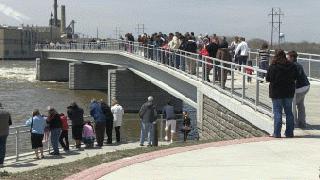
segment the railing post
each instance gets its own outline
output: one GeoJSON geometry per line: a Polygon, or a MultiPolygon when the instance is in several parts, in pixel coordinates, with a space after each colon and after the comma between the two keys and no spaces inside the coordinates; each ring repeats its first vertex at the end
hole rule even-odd
{"type": "Polygon", "coordinates": [[[220,84],[221,88],[224,88],[223,82],[224,76],[223,72],[224,74],[224,70],[223,61],[220,61],[220,84]]]}
{"type": "Polygon", "coordinates": [[[311,60],[312,56],[310,55],[309,54],[308,68],[308,77],[311,78],[311,60]]]}
{"type": "Polygon", "coordinates": [[[16,129],[16,161],[20,160],[19,159],[20,147],[20,131],[18,126],[16,129]]]}
{"type": "Polygon", "coordinates": [[[234,79],[235,67],[234,63],[232,63],[231,68],[231,93],[233,96],[234,92],[234,79]]]}
{"type": "Polygon", "coordinates": [[[257,71],[259,68],[255,68],[256,74],[256,90],[255,105],[255,110],[257,110],[257,108],[259,105],[259,88],[260,80],[257,78],[259,78],[258,74],[260,73],[257,71]]]}
{"type": "Polygon", "coordinates": [[[213,57],[212,62],[213,76],[213,82],[212,80],[213,84],[214,85],[215,85],[216,75],[216,69],[215,60],[213,57]]]}
{"type": "Polygon", "coordinates": [[[246,80],[245,67],[241,65],[240,64],[242,75],[243,73],[242,84],[242,103],[244,103],[245,95],[245,86],[246,88],[245,84],[246,80]]]}
{"type": "Polygon", "coordinates": [[[163,140],[163,115],[161,115],[160,122],[160,138],[162,142],[163,140]]]}

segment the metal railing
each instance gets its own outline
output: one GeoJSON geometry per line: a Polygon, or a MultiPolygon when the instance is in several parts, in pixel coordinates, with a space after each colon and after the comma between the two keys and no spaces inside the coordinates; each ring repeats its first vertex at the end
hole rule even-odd
{"type": "MultiPolygon", "coordinates": [[[[53,51],[64,51],[79,52],[84,51],[109,52],[138,57],[146,61],[155,63],[160,68],[166,67],[178,72],[193,79],[201,82],[216,89],[220,92],[225,94],[249,106],[255,110],[273,117],[271,102],[269,95],[268,83],[266,83],[265,77],[267,72],[257,66],[258,58],[258,52],[251,51],[248,60],[254,62],[255,66],[240,65],[233,62],[229,62],[214,58],[200,55],[196,53],[192,53],[177,49],[173,50],[152,45],[147,45],[136,42],[131,42],[119,40],[110,40],[97,43],[78,43],[62,44],[58,46],[53,46],[40,44],[36,46],[36,50],[53,51]]],[[[307,74],[310,79],[320,81],[319,73],[320,65],[320,55],[313,54],[299,53],[298,62],[304,62],[304,67],[307,74]]]]}
{"type": "Polygon", "coordinates": [[[250,106],[254,109],[261,112],[272,116],[271,103],[270,99],[268,97],[268,87],[264,78],[266,71],[254,66],[241,65],[231,62],[224,61],[219,59],[200,55],[196,53],[192,53],[180,50],[174,50],[157,47],[153,45],[144,45],[140,43],[116,40],[107,41],[98,43],[78,43],[62,44],[58,46],[42,45],[44,44],[37,45],[37,50],[62,51],[95,51],[116,52],[135,56],[155,63],[160,66],[161,65],[181,73],[191,78],[202,82],[212,87],[217,89],[221,92],[240,101],[241,102],[250,106]],[[247,83],[247,79],[252,79],[251,83],[247,83]],[[210,82],[206,80],[208,76],[210,78],[210,82]],[[247,71],[252,71],[255,73],[247,73],[247,71]]]}

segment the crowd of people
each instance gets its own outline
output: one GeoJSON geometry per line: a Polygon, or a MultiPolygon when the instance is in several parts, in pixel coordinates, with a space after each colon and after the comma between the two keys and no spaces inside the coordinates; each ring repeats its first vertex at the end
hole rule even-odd
{"type": "MultiPolygon", "coordinates": [[[[110,108],[102,99],[100,101],[93,99],[90,104],[90,115],[94,120],[84,119],[84,111],[76,103],[72,103],[67,108],[67,114],[59,113],[52,107],[48,107],[48,115],[42,115],[36,108],[32,113],[32,117],[26,121],[26,125],[30,126],[31,140],[31,144],[32,148],[35,152],[36,159],[44,158],[43,149],[43,142],[48,141],[49,136],[53,150],[50,155],[60,155],[59,148],[59,142],[64,151],[70,151],[69,145],[68,134],[69,129],[68,120],[71,121],[72,136],[75,141],[75,148],[80,149],[83,142],[86,148],[93,148],[96,140],[96,146],[100,148],[104,145],[105,132],[107,136],[107,144],[112,144],[112,133],[114,128],[116,133],[116,144],[121,142],[120,130],[122,123],[124,112],[123,107],[118,103],[116,99],[112,99],[112,105],[110,108]]],[[[305,112],[304,99],[310,88],[310,83],[305,73],[302,65],[297,62],[298,55],[295,51],[291,51],[286,54],[283,50],[279,49],[275,51],[275,56],[271,58],[268,44],[264,43],[258,53],[258,65],[260,69],[267,70],[267,73],[257,72],[260,78],[265,78],[269,85],[269,96],[272,100],[273,111],[274,115],[274,131],[272,136],[276,138],[281,138],[282,118],[282,110],[286,115],[286,126],[285,137],[294,137],[294,127],[306,128],[306,116],[305,112]],[[297,107],[292,107],[294,100],[297,107]]],[[[142,45],[162,48],[170,51],[174,51],[178,49],[191,54],[199,54],[204,57],[209,57],[216,58],[228,62],[234,62],[240,65],[247,65],[242,71],[252,75],[254,69],[247,67],[252,66],[252,61],[248,58],[249,48],[247,43],[243,37],[235,37],[233,41],[229,44],[225,37],[202,35],[196,37],[193,32],[182,34],[178,32],[167,35],[160,32],[150,35],[144,34],[138,37],[137,41],[142,45]]],[[[140,146],[144,146],[145,139],[148,137],[148,146],[157,146],[154,126],[158,117],[157,108],[151,95],[144,104],[140,107],[139,116],[141,125],[140,142],[140,146]]],[[[12,123],[10,114],[3,109],[0,103],[0,167],[3,166],[6,148],[6,142],[9,131],[9,127],[12,123]]],[[[176,125],[176,116],[174,107],[171,101],[168,101],[162,112],[163,116],[166,120],[165,133],[166,131],[165,140],[173,142],[177,128],[176,125]]],[[[196,74],[196,61],[190,61],[186,62],[178,56],[175,56],[174,62],[165,62],[191,74],[196,74]]],[[[184,141],[187,140],[188,134],[191,130],[191,120],[187,112],[183,112],[183,126],[181,130],[184,135],[184,141]]],[[[213,81],[220,81],[223,88],[225,87],[228,71],[222,70],[215,66],[215,72],[213,81]]],[[[210,82],[209,75],[213,67],[211,58],[205,58],[205,61],[209,63],[206,67],[206,80],[210,82]]],[[[133,34],[127,33],[124,40],[133,43],[135,40],[133,34]]],[[[148,51],[143,54],[149,58],[153,58],[154,53],[148,51]]],[[[221,65],[218,61],[214,65],[221,65]]],[[[251,82],[250,75],[247,82],[251,82]]],[[[242,66],[238,66],[240,72],[242,66]]],[[[130,46],[127,50],[131,51],[130,46]]]]}
{"type": "MultiPolygon", "coordinates": [[[[85,148],[101,148],[104,144],[105,134],[107,135],[106,144],[109,145],[113,144],[112,135],[113,128],[115,130],[116,138],[115,144],[120,144],[121,142],[120,129],[122,125],[124,109],[115,98],[111,100],[111,108],[102,100],[92,99],[89,106],[91,118],[84,118],[84,110],[81,108],[74,102],[69,105],[66,110],[67,114],[57,112],[55,108],[49,106],[47,114],[41,114],[37,108],[33,110],[31,118],[26,120],[25,125],[30,128],[31,140],[31,147],[34,151],[36,160],[45,158],[44,153],[43,144],[50,141],[52,148],[50,155],[59,156],[60,152],[59,143],[64,152],[69,152],[70,148],[68,136],[69,132],[69,121],[71,126],[72,136],[75,142],[74,148],[78,150],[82,150],[82,144],[84,144],[85,148]]],[[[145,139],[148,138],[148,146],[158,146],[154,139],[155,128],[153,126],[156,122],[158,116],[156,108],[153,102],[153,97],[149,96],[147,102],[142,105],[139,113],[141,128],[140,145],[144,146],[145,139]]],[[[3,167],[6,148],[6,141],[9,134],[9,127],[12,123],[10,113],[4,110],[0,103],[0,166],[3,167]]],[[[168,130],[168,126],[171,126],[171,142],[173,142],[174,134],[176,130],[176,116],[174,108],[168,100],[168,105],[164,107],[163,112],[167,120],[166,123],[166,133],[168,130]]],[[[186,141],[187,136],[191,129],[191,122],[187,112],[184,112],[184,120],[182,129],[180,130],[184,132],[184,141],[186,141]]]]}

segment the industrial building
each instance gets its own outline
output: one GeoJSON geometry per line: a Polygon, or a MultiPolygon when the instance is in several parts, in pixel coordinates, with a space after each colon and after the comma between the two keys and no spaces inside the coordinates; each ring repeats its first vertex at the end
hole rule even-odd
{"type": "Polygon", "coordinates": [[[50,16],[49,22],[49,26],[44,27],[34,26],[25,26],[21,25],[20,27],[2,26],[0,24],[0,59],[35,59],[39,55],[34,51],[36,43],[51,42],[58,42],[65,38],[74,38],[74,21],[71,21],[70,25],[66,28],[66,21],[65,6],[61,4],[61,20],[58,19],[58,5],[57,0],[54,0],[54,14],[50,16]]]}

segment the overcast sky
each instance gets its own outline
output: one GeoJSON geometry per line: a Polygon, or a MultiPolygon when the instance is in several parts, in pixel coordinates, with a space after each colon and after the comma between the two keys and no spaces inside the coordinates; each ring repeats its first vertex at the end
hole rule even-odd
{"type": "MultiPolygon", "coordinates": [[[[286,41],[306,41],[320,42],[320,0],[58,0],[59,5],[66,4],[67,24],[73,19],[76,21],[76,31],[95,36],[97,27],[99,30],[99,34],[104,37],[114,35],[114,30],[116,26],[120,27],[123,32],[131,32],[136,33],[137,24],[145,23],[146,32],[158,32],[193,31],[197,33],[215,33],[219,35],[241,35],[250,38],[258,38],[269,39],[270,27],[268,14],[272,7],[281,7],[284,13],[282,29],[286,36],[286,41]]],[[[12,25],[27,24],[42,25],[47,25],[50,14],[53,9],[53,0],[0,0],[0,24],[12,25]]],[[[57,15],[60,17],[60,8],[57,15]]]]}

